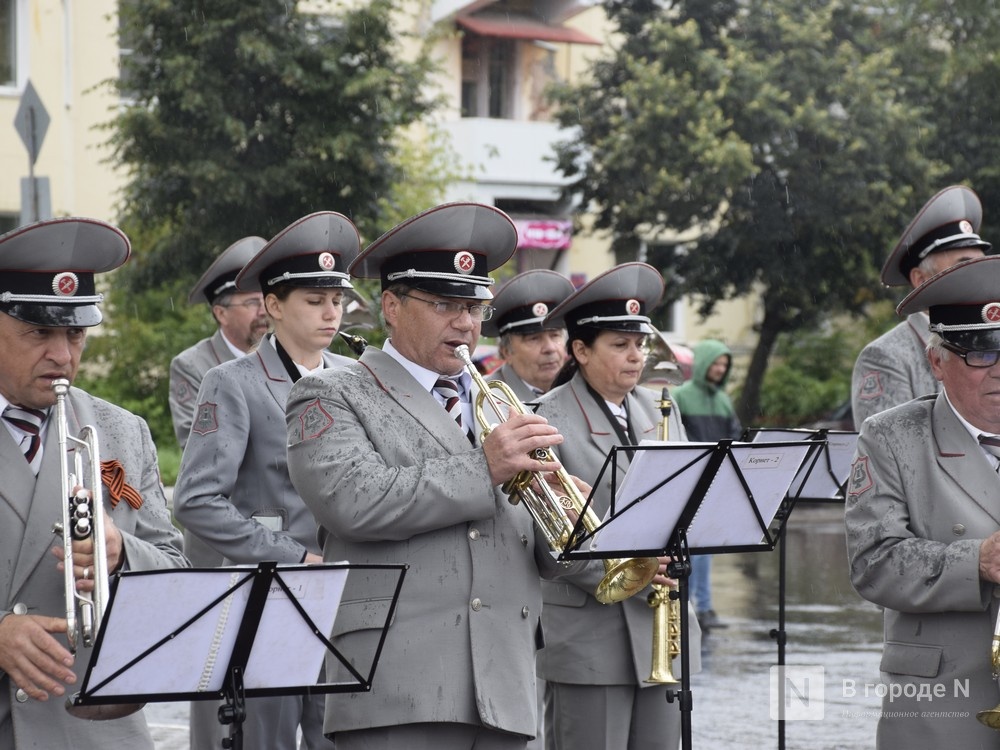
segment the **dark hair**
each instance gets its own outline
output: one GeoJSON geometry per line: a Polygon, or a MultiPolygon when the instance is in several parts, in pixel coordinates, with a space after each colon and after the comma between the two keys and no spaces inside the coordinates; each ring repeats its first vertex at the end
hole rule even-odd
{"type": "Polygon", "coordinates": [[[568,333],[566,345],[568,357],[553,381],[551,389],[570,381],[578,370],[579,366],[573,351],[573,342],[578,339],[588,348],[592,347],[598,336],[604,330],[588,326],[573,326],[568,333]]]}

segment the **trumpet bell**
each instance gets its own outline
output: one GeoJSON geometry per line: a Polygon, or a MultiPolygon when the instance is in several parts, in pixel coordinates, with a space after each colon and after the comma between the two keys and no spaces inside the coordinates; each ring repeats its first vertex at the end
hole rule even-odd
{"type": "Polygon", "coordinates": [[[613,559],[608,561],[606,573],[600,582],[595,593],[595,599],[604,604],[616,603],[624,600],[643,590],[652,580],[658,572],[659,563],[657,559],[652,557],[634,558],[613,559]]]}
{"type": "Polygon", "coordinates": [[[998,706],[988,709],[980,711],[976,714],[976,717],[979,722],[995,730],[1000,730],[1000,703],[998,706]]]}
{"type": "Polygon", "coordinates": [[[65,708],[68,713],[76,718],[93,721],[102,721],[120,719],[132,714],[142,709],[145,704],[141,703],[129,704],[76,705],[75,700],[76,695],[66,700],[65,708]]]}

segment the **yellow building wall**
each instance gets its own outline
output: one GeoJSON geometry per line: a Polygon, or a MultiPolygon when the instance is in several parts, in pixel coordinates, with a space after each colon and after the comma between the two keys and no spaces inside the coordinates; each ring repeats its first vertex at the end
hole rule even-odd
{"type": "MultiPolygon", "coordinates": [[[[34,167],[35,177],[47,177],[50,181],[52,214],[56,216],[75,215],[92,217],[112,222],[116,220],[115,203],[122,181],[107,164],[102,163],[111,152],[103,145],[109,135],[95,127],[112,119],[118,98],[98,84],[118,74],[117,16],[115,0],[30,0],[26,19],[27,69],[20,75],[32,83],[51,120],[34,167]]],[[[14,125],[21,92],[0,92],[0,125],[6,134],[0,140],[0,213],[20,214],[20,179],[29,175],[28,153],[14,125]]]]}

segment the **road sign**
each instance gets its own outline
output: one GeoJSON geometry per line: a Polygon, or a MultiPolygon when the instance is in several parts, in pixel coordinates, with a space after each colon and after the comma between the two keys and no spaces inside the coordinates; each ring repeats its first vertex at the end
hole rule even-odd
{"type": "Polygon", "coordinates": [[[28,151],[29,157],[29,164],[32,168],[35,163],[50,122],[50,118],[42,102],[30,81],[28,80],[15,117],[14,125],[28,151]]]}

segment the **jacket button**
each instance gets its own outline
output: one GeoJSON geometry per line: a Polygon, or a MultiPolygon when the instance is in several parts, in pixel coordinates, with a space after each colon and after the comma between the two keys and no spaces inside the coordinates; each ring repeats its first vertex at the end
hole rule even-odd
{"type": "Polygon", "coordinates": [[[523,606],[521,611],[521,615],[523,619],[527,619],[530,613],[529,607],[525,606],[523,606]]]}
{"type": "Polygon", "coordinates": [[[521,537],[521,541],[522,545],[526,547],[528,546],[528,542],[529,540],[527,535],[522,533],[521,537]]]}
{"type": "Polygon", "coordinates": [[[22,689],[18,688],[15,694],[15,698],[18,703],[24,703],[28,701],[28,696],[26,692],[22,689]]]}
{"type": "Polygon", "coordinates": [[[13,606],[12,610],[13,614],[19,615],[23,615],[27,614],[28,610],[27,605],[22,602],[18,602],[13,606]]]}
{"type": "Polygon", "coordinates": [[[473,611],[479,611],[482,607],[482,601],[478,598],[474,598],[471,602],[471,607],[473,611]]]}
{"type": "Polygon", "coordinates": [[[474,541],[479,539],[480,533],[478,529],[472,528],[468,533],[469,538],[474,541]]]}
{"type": "Polygon", "coordinates": [[[954,535],[960,536],[965,534],[966,528],[963,524],[955,524],[952,530],[954,535]]]}

